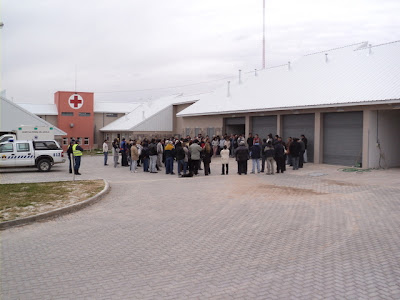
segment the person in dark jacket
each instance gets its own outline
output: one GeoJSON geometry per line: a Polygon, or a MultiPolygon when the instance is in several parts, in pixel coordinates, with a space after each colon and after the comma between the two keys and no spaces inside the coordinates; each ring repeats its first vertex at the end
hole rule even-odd
{"type": "Polygon", "coordinates": [[[267,168],[267,172],[266,175],[274,175],[274,164],[275,150],[272,141],[269,140],[265,149],[264,149],[266,157],[267,168]]]}
{"type": "Polygon", "coordinates": [[[280,139],[278,139],[278,143],[275,146],[275,159],[277,166],[277,173],[284,173],[285,169],[285,149],[280,139]]]}
{"type": "Polygon", "coordinates": [[[299,162],[300,149],[300,145],[298,141],[299,140],[298,138],[294,138],[290,145],[290,149],[289,147],[291,158],[292,156],[293,170],[298,170],[299,162]]]}
{"type": "Polygon", "coordinates": [[[260,165],[261,149],[260,145],[257,142],[252,145],[250,149],[250,154],[252,161],[252,170],[251,174],[254,174],[255,172],[255,168],[257,165],[257,173],[260,173],[260,165]]]}
{"type": "Polygon", "coordinates": [[[173,171],[174,162],[175,156],[175,149],[172,141],[169,141],[166,145],[164,150],[165,158],[165,162],[166,174],[168,174],[175,175],[175,173],[173,171]]]}
{"type": "Polygon", "coordinates": [[[236,159],[238,163],[238,173],[240,176],[243,172],[246,176],[247,174],[247,162],[249,158],[249,151],[247,147],[245,146],[245,142],[243,141],[241,141],[239,145],[236,149],[235,154],[236,159]]]}
{"type": "Polygon", "coordinates": [[[70,143],[67,150],[68,160],[69,158],[69,173],[72,173],[73,159],[73,152],[72,148],[75,143],[75,140],[73,139],[71,139],[70,143]]]}
{"type": "Polygon", "coordinates": [[[141,158],[143,166],[144,173],[145,172],[149,172],[149,149],[148,144],[147,142],[143,142],[143,147],[141,151],[141,158]]]}
{"type": "Polygon", "coordinates": [[[264,173],[265,169],[265,165],[266,159],[265,150],[264,152],[266,145],[267,147],[267,141],[264,137],[263,142],[261,148],[261,156],[262,160],[261,165],[261,173],[264,173]]]}
{"type": "Polygon", "coordinates": [[[176,143],[175,148],[175,157],[178,164],[178,175],[181,175],[186,173],[185,154],[184,147],[183,149],[182,144],[180,141],[176,143]]]}
{"type": "Polygon", "coordinates": [[[212,148],[207,138],[204,148],[203,153],[203,158],[204,170],[205,176],[208,176],[210,173],[210,166],[212,154],[212,148]]]}
{"type": "Polygon", "coordinates": [[[121,166],[129,166],[127,158],[127,144],[125,138],[122,138],[122,143],[121,141],[120,148],[122,157],[121,162],[121,166]]]}
{"type": "Polygon", "coordinates": [[[299,138],[298,142],[300,146],[299,161],[299,168],[303,168],[304,156],[305,150],[305,146],[304,142],[300,139],[299,138]]]}
{"type": "Polygon", "coordinates": [[[308,162],[307,156],[308,140],[303,133],[301,136],[301,140],[302,140],[305,146],[305,150],[303,162],[306,163],[308,162]]]}
{"type": "Polygon", "coordinates": [[[249,135],[247,139],[247,143],[249,150],[250,150],[253,145],[253,138],[254,140],[252,133],[249,133],[249,135]]]}

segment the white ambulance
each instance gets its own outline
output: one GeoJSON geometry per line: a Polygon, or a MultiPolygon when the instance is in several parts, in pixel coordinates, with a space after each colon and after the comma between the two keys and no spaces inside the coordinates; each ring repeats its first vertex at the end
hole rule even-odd
{"type": "Polygon", "coordinates": [[[0,143],[0,168],[36,167],[39,171],[44,172],[50,171],[51,167],[55,164],[62,163],[66,161],[63,150],[55,140],[15,140],[15,135],[5,135],[0,137],[0,140],[7,139],[0,143]]]}

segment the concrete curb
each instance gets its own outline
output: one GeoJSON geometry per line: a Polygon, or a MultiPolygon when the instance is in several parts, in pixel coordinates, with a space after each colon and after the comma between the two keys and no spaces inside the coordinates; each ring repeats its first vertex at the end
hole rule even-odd
{"type": "Polygon", "coordinates": [[[18,226],[25,225],[38,221],[42,221],[48,219],[64,215],[75,212],[95,203],[101,200],[111,189],[109,183],[103,179],[105,186],[101,192],[94,196],[84,201],[51,211],[32,216],[15,220],[8,221],[0,223],[0,230],[4,230],[9,228],[18,226]]]}

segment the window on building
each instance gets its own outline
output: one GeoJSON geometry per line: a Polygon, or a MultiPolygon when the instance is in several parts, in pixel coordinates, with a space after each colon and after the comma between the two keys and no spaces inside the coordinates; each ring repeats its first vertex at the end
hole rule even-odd
{"type": "Polygon", "coordinates": [[[16,148],[17,148],[17,152],[28,152],[30,150],[29,143],[17,143],[16,148]]]}
{"type": "Polygon", "coordinates": [[[106,117],[118,117],[118,114],[116,113],[108,113],[107,112],[106,117]]]}
{"type": "Polygon", "coordinates": [[[0,153],[13,152],[13,144],[11,143],[7,143],[9,144],[4,144],[0,145],[0,153]]]}
{"type": "Polygon", "coordinates": [[[86,137],[84,139],[84,145],[89,145],[89,139],[90,138],[86,137]]]}
{"type": "Polygon", "coordinates": [[[213,128],[207,128],[207,134],[209,137],[213,137],[215,134],[215,129],[213,128]]]}
{"type": "Polygon", "coordinates": [[[68,143],[68,138],[66,137],[65,136],[62,140],[63,145],[67,145],[68,143]]]}
{"type": "Polygon", "coordinates": [[[72,112],[62,112],[61,115],[64,116],[72,116],[75,114],[72,112]]]}
{"type": "Polygon", "coordinates": [[[189,128],[185,128],[185,134],[186,136],[190,136],[190,133],[191,129],[189,128]]]}
{"type": "Polygon", "coordinates": [[[79,116],[86,117],[91,116],[91,113],[85,112],[81,112],[80,111],[79,116]]]}
{"type": "Polygon", "coordinates": [[[200,132],[200,128],[195,128],[195,137],[199,137],[198,136],[200,132]]]}

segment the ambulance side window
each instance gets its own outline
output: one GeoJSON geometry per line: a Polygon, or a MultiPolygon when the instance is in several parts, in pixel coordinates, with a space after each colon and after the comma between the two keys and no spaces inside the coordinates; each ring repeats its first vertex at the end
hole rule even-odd
{"type": "Polygon", "coordinates": [[[13,144],[11,143],[6,143],[8,144],[4,144],[0,145],[0,153],[14,152],[13,151],[13,144]]]}
{"type": "Polygon", "coordinates": [[[30,151],[29,147],[29,143],[17,143],[17,152],[28,152],[30,151]]]}

